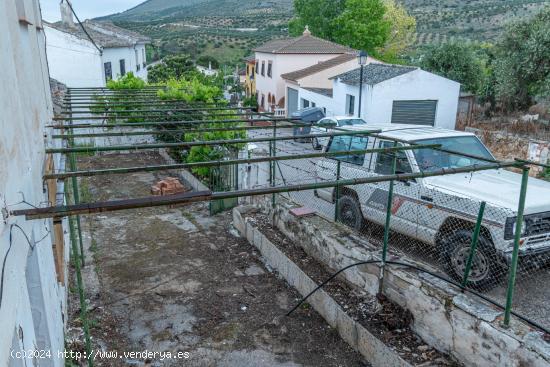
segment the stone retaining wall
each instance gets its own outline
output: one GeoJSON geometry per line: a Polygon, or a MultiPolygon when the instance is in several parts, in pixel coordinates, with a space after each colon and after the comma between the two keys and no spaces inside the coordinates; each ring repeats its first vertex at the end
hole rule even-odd
{"type": "MultiPolygon", "coordinates": [[[[386,296],[411,312],[414,317],[412,328],[427,343],[439,350],[452,356],[465,365],[472,366],[548,366],[550,362],[550,344],[543,339],[543,334],[514,319],[509,330],[501,327],[503,311],[462,293],[457,289],[427,274],[394,266],[390,266],[386,272],[383,290],[386,296]]],[[[278,205],[274,210],[269,204],[263,209],[268,211],[274,225],[291,240],[302,246],[307,253],[334,271],[358,262],[380,258],[378,250],[363,239],[358,237],[348,228],[316,216],[299,219],[288,212],[294,205],[278,195],[278,205]]],[[[374,295],[378,292],[380,268],[375,265],[350,268],[342,274],[348,282],[374,295]]]]}

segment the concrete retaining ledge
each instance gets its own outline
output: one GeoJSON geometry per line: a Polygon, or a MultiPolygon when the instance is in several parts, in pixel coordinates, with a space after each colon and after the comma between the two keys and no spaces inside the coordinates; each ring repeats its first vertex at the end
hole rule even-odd
{"type": "MultiPolygon", "coordinates": [[[[386,269],[383,292],[391,300],[412,313],[414,320],[412,326],[413,331],[427,343],[442,352],[448,354],[466,366],[521,366],[550,367],[550,343],[546,342],[542,333],[513,318],[509,330],[501,326],[503,312],[493,306],[460,291],[446,283],[426,274],[401,267],[391,266],[386,269]]],[[[292,241],[300,245],[306,253],[334,271],[355,263],[379,258],[379,249],[344,226],[317,216],[298,218],[288,212],[297,206],[279,195],[276,208],[272,208],[271,202],[258,201],[265,213],[269,213],[273,225],[292,241]]],[[[381,270],[376,264],[351,268],[340,275],[352,285],[375,295],[378,291],[378,278],[381,270]]]]}
{"type": "MultiPolygon", "coordinates": [[[[360,353],[374,366],[384,366],[407,367],[412,365],[405,361],[394,351],[383,343],[360,324],[349,317],[336,301],[321,289],[309,298],[308,302],[327,322],[330,326],[338,330],[339,334],[352,348],[360,353]]],[[[256,228],[241,215],[242,207],[233,209],[233,222],[238,231],[253,245],[258,249],[270,267],[278,271],[281,276],[303,296],[308,294],[317,287],[316,283],[256,228]]]]}

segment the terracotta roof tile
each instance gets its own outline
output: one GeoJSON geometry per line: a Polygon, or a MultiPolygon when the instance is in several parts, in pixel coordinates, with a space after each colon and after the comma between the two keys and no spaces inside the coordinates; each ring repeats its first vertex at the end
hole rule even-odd
{"type": "Polygon", "coordinates": [[[275,40],[268,42],[263,45],[256,48],[252,51],[277,54],[340,54],[354,52],[351,48],[334,43],[320,38],[306,34],[296,38],[275,40]]]}
{"type": "Polygon", "coordinates": [[[313,75],[321,71],[329,69],[333,67],[344,63],[352,60],[356,58],[356,53],[346,53],[330,59],[319,63],[306,68],[288,73],[281,75],[282,78],[287,80],[296,81],[307,76],[313,75]]]}

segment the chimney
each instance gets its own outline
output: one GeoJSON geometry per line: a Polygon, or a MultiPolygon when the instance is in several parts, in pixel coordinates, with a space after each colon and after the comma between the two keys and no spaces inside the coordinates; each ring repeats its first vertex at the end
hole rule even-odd
{"type": "Polygon", "coordinates": [[[309,26],[307,25],[306,24],[305,29],[303,33],[303,36],[311,36],[311,31],[309,30],[309,26]]]}
{"type": "Polygon", "coordinates": [[[62,24],[66,26],[71,28],[75,28],[75,23],[74,23],[72,11],[70,7],[68,1],[70,0],[61,0],[60,4],[61,20],[62,24]]]}

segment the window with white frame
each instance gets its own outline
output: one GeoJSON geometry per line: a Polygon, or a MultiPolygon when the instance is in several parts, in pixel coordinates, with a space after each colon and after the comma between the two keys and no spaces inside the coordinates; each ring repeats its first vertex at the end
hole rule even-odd
{"type": "Polygon", "coordinates": [[[262,61],[261,70],[261,75],[264,76],[265,76],[265,61],[262,61]]]}
{"type": "Polygon", "coordinates": [[[272,78],[272,61],[269,61],[268,64],[267,76],[271,78],[272,78]]]}

